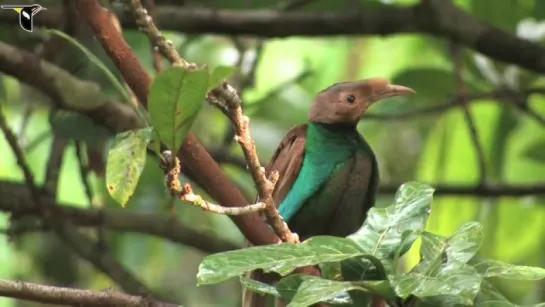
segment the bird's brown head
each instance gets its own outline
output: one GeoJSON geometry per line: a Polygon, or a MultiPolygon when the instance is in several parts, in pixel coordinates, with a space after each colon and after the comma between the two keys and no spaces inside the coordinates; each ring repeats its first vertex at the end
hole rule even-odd
{"type": "Polygon", "coordinates": [[[388,80],[377,78],[357,81],[338,83],[320,92],[316,97],[309,111],[309,121],[316,123],[331,124],[339,124],[356,125],[362,116],[371,105],[379,101],[390,97],[414,94],[415,91],[407,87],[391,84],[388,80]]]}

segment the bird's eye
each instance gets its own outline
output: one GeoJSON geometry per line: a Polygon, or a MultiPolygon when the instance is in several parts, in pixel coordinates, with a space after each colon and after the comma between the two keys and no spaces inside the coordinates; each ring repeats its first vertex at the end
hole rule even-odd
{"type": "Polygon", "coordinates": [[[351,104],[355,102],[355,97],[352,95],[350,95],[346,97],[346,101],[351,104]]]}

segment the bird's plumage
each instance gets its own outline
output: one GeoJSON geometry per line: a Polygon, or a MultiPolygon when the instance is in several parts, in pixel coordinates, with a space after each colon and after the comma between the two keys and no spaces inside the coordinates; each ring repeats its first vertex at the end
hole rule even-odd
{"type": "MultiPolygon", "coordinates": [[[[273,197],[281,215],[292,231],[298,234],[301,241],[316,235],[346,236],[356,231],[362,224],[368,211],[374,204],[379,178],[376,158],[370,146],[355,128],[361,117],[372,103],[384,98],[415,93],[410,89],[394,85],[383,79],[371,79],[354,82],[338,83],[320,92],[309,110],[309,123],[292,128],[281,142],[274,154],[266,171],[268,176],[273,171],[278,171],[279,179],[273,193],[273,197]]],[[[243,307],[267,307],[267,298],[246,290],[243,299],[243,307]]],[[[270,273],[265,275],[262,271],[253,271],[250,278],[264,282],[271,283],[278,279],[278,275],[270,273]]]]}

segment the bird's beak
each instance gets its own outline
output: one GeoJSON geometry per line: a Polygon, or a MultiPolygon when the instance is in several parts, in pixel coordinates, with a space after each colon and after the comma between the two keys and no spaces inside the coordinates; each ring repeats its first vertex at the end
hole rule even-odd
{"type": "Polygon", "coordinates": [[[399,96],[411,95],[416,93],[413,89],[404,86],[392,84],[388,84],[380,90],[376,91],[373,95],[372,97],[372,101],[375,102],[388,98],[392,97],[399,96]]]}

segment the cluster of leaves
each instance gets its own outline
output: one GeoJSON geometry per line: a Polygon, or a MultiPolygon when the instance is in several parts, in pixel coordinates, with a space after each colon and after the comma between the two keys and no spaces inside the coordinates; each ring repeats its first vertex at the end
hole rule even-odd
{"type": "Polygon", "coordinates": [[[467,223],[448,238],[424,231],[430,213],[434,189],[426,184],[410,182],[401,186],[396,194],[394,204],[386,208],[372,208],[363,226],[355,233],[346,238],[326,236],[313,237],[300,244],[283,244],[268,246],[260,246],[211,255],[205,258],[201,264],[197,276],[199,285],[218,283],[234,277],[239,277],[243,286],[259,293],[281,297],[287,301],[290,307],[308,306],[322,301],[335,305],[367,306],[373,296],[381,297],[391,306],[471,306],[478,302],[479,306],[518,306],[510,302],[495,289],[489,278],[501,278],[517,280],[536,280],[545,278],[545,269],[533,267],[517,266],[497,261],[479,259],[476,255],[480,247],[483,233],[481,224],[474,222],[467,223]],[[398,259],[408,251],[418,238],[421,238],[420,262],[408,272],[398,271],[398,259]],[[274,286],[241,277],[246,273],[257,269],[277,273],[284,277],[274,286]],[[293,274],[289,275],[295,268],[309,265],[320,265],[322,277],[293,274]]]}
{"type": "Polygon", "coordinates": [[[201,108],[207,92],[216,87],[234,72],[234,67],[220,66],[211,71],[205,68],[190,71],[180,67],[173,67],[158,74],[153,81],[148,99],[148,111],[153,127],[149,126],[142,129],[127,131],[117,135],[109,152],[106,173],[107,188],[111,196],[124,207],[134,192],[146,161],[146,152],[148,148],[160,155],[160,143],[164,144],[167,149],[175,153],[179,150],[201,108]]]}

